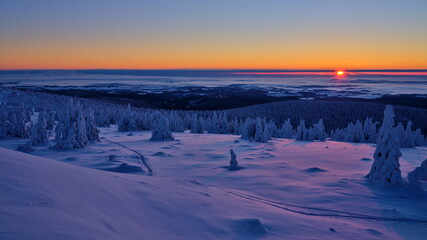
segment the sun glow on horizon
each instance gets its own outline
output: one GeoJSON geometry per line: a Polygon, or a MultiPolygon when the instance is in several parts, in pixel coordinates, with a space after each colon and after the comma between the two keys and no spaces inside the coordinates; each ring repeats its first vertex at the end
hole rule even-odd
{"type": "Polygon", "coordinates": [[[346,73],[343,71],[338,71],[335,73],[339,76],[342,76],[346,73]]]}

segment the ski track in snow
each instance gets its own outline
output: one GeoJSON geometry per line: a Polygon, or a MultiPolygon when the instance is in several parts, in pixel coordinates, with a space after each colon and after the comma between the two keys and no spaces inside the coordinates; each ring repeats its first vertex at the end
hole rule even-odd
{"type": "Polygon", "coordinates": [[[120,143],[106,139],[105,140],[107,141],[120,146],[137,154],[139,157],[143,165],[147,168],[149,177],[150,176],[153,176],[153,170],[151,166],[150,166],[145,158],[142,154],[137,151],[126,146],[120,143]]]}
{"type": "Polygon", "coordinates": [[[226,190],[226,192],[235,196],[246,199],[251,201],[260,203],[291,212],[310,216],[331,217],[340,218],[359,219],[377,221],[400,222],[414,223],[418,223],[427,224],[427,219],[416,219],[400,217],[385,217],[370,215],[355,213],[346,211],[342,211],[330,209],[313,207],[301,206],[274,201],[256,196],[252,195],[234,191],[226,190]],[[303,211],[305,210],[313,210],[314,212],[303,211]],[[291,209],[293,208],[302,209],[302,210],[291,209]],[[326,213],[319,213],[315,211],[324,212],[326,213]]]}
{"type": "MultiPolygon", "coordinates": [[[[233,195],[253,202],[257,202],[262,204],[271,206],[286,211],[304,215],[313,216],[325,217],[340,218],[359,219],[377,221],[401,222],[416,223],[427,224],[427,219],[418,219],[399,217],[385,217],[363,214],[346,211],[342,211],[338,210],[323,208],[312,207],[295,205],[271,200],[257,196],[252,195],[236,191],[226,190],[226,192],[233,195]],[[313,212],[305,211],[305,210],[310,210],[313,212]],[[302,210],[295,210],[300,209],[302,210]]],[[[107,141],[120,146],[131,151],[136,153],[140,158],[143,165],[147,168],[149,176],[153,176],[153,171],[143,155],[137,151],[126,146],[120,143],[106,139],[107,141]]]]}

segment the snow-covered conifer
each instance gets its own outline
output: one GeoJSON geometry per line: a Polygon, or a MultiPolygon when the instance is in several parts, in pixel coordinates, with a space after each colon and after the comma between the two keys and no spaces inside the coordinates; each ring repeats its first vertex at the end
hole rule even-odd
{"type": "Polygon", "coordinates": [[[44,144],[48,144],[48,133],[46,119],[46,113],[44,112],[40,112],[38,116],[38,120],[37,121],[33,126],[31,136],[29,143],[30,145],[34,146],[44,144]]]}
{"type": "Polygon", "coordinates": [[[263,133],[264,129],[262,125],[261,119],[259,118],[257,118],[256,121],[256,130],[255,134],[253,138],[254,141],[259,142],[264,142],[262,141],[263,139],[263,133]]]}
{"type": "Polygon", "coordinates": [[[192,121],[190,133],[196,133],[200,134],[204,133],[203,120],[201,117],[199,119],[194,113],[193,118],[193,120],[192,121]]]}
{"type": "Polygon", "coordinates": [[[320,118],[319,122],[313,125],[313,139],[316,140],[322,140],[322,141],[326,139],[325,127],[324,126],[322,118],[321,120],[320,118]]]}
{"type": "Polygon", "coordinates": [[[296,135],[296,139],[299,140],[306,140],[307,138],[307,134],[308,132],[306,127],[305,122],[304,120],[300,120],[300,123],[296,130],[295,135],[296,135]]]}
{"type": "Polygon", "coordinates": [[[239,168],[237,159],[236,154],[235,154],[233,149],[230,149],[230,153],[231,157],[229,169],[230,170],[235,171],[233,170],[238,170],[241,168],[239,168]]]}
{"type": "Polygon", "coordinates": [[[216,112],[214,112],[211,119],[210,126],[208,130],[209,133],[213,133],[217,134],[220,133],[219,124],[219,120],[216,112]]]}
{"type": "Polygon", "coordinates": [[[417,187],[419,187],[421,184],[420,180],[427,180],[427,159],[422,162],[421,166],[416,168],[412,171],[408,173],[408,180],[411,185],[417,187]]]}
{"type": "Polygon", "coordinates": [[[285,138],[292,138],[293,131],[293,127],[291,123],[290,118],[288,118],[283,124],[280,130],[280,137],[285,138]]]}
{"type": "Polygon", "coordinates": [[[99,130],[96,126],[96,124],[94,114],[92,109],[90,108],[85,118],[85,122],[87,138],[89,142],[94,142],[94,141],[98,142],[100,141],[99,134],[100,131],[99,130]]]}
{"type": "Polygon", "coordinates": [[[363,131],[365,138],[366,142],[371,143],[375,143],[377,139],[377,133],[376,124],[377,126],[378,122],[373,123],[372,118],[366,118],[365,123],[364,121],[363,131]]]}
{"type": "Polygon", "coordinates": [[[76,148],[81,148],[87,145],[88,141],[85,123],[85,119],[82,112],[80,102],[75,104],[71,98],[65,109],[63,114],[61,114],[62,118],[56,129],[56,138],[55,136],[56,143],[54,147],[58,149],[68,150],[76,148]]]}
{"type": "Polygon", "coordinates": [[[247,139],[249,140],[254,138],[257,129],[256,126],[257,126],[255,121],[253,119],[249,118],[247,118],[242,128],[242,134],[241,138],[243,139],[247,139]]]}
{"type": "Polygon", "coordinates": [[[84,115],[80,107],[77,109],[77,116],[76,127],[77,125],[76,132],[76,139],[78,143],[80,148],[81,148],[87,145],[89,141],[87,133],[86,122],[84,115]]]}
{"type": "Polygon", "coordinates": [[[235,134],[236,135],[240,133],[239,121],[235,118],[234,120],[230,122],[229,127],[229,129],[231,134],[235,134]]]}
{"type": "Polygon", "coordinates": [[[415,147],[416,146],[421,146],[426,145],[426,139],[422,134],[420,129],[417,129],[417,130],[413,132],[413,138],[415,147]]]}
{"type": "Polygon", "coordinates": [[[401,175],[399,160],[399,157],[402,155],[399,148],[399,140],[397,139],[397,135],[394,128],[394,114],[393,109],[391,105],[387,105],[384,112],[384,117],[382,126],[381,126],[377,142],[376,149],[374,153],[374,161],[372,165],[371,169],[367,177],[371,182],[376,184],[383,185],[402,185],[403,181],[401,175]]]}
{"type": "Polygon", "coordinates": [[[15,120],[12,124],[14,127],[14,137],[26,138],[30,137],[30,132],[26,120],[25,122],[26,116],[25,110],[21,109],[23,110],[17,110],[16,113],[16,118],[12,119],[15,120]]]}
{"type": "Polygon", "coordinates": [[[162,118],[158,120],[154,127],[152,131],[152,136],[150,139],[150,141],[171,141],[175,140],[175,139],[171,132],[169,128],[169,123],[167,119],[168,118],[162,118]]]}
{"type": "Polygon", "coordinates": [[[414,135],[412,129],[412,122],[410,121],[408,121],[407,124],[404,134],[403,139],[404,144],[401,145],[404,147],[406,147],[411,148],[415,146],[415,142],[414,135]]]}
{"type": "Polygon", "coordinates": [[[137,126],[135,114],[133,112],[129,103],[126,110],[127,111],[124,111],[118,123],[118,131],[132,131],[137,130],[137,126]]]}

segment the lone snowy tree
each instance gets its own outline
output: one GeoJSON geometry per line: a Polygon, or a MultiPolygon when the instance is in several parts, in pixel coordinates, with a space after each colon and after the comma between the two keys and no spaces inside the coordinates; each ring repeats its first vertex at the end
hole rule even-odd
{"type": "Polygon", "coordinates": [[[163,117],[162,118],[158,120],[157,125],[156,123],[152,131],[152,136],[150,139],[150,141],[171,141],[175,140],[175,139],[170,130],[169,125],[167,118],[163,117]]]}
{"type": "Polygon", "coordinates": [[[241,168],[238,166],[238,162],[237,159],[236,154],[235,154],[233,149],[230,149],[230,153],[231,157],[230,163],[229,170],[234,171],[234,170],[238,170],[241,168]]]}
{"type": "Polygon", "coordinates": [[[384,116],[383,123],[380,129],[374,154],[374,161],[370,171],[367,177],[371,182],[376,184],[383,185],[402,185],[403,181],[401,175],[399,160],[399,157],[402,155],[399,148],[399,140],[395,131],[394,126],[394,114],[393,109],[391,105],[387,105],[384,112],[384,116]]]}
{"type": "Polygon", "coordinates": [[[427,159],[422,162],[420,167],[415,168],[413,171],[408,173],[408,180],[411,185],[415,187],[420,187],[421,185],[420,179],[421,180],[427,180],[427,159]]]}
{"type": "Polygon", "coordinates": [[[37,145],[46,144],[48,143],[48,138],[47,121],[45,112],[40,112],[38,116],[38,120],[36,124],[33,125],[31,137],[29,143],[29,144],[33,146],[37,145]]]}

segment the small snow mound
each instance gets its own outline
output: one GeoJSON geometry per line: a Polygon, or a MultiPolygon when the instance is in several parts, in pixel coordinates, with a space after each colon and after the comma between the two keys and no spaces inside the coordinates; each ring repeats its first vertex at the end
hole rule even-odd
{"type": "Polygon", "coordinates": [[[192,184],[199,185],[203,185],[198,181],[193,179],[188,181],[188,182],[192,184]]]}
{"type": "Polygon", "coordinates": [[[317,167],[310,167],[312,168],[308,168],[303,171],[310,173],[323,172],[327,172],[327,170],[317,167]]]}
{"type": "Polygon", "coordinates": [[[78,160],[77,159],[73,157],[66,157],[68,158],[64,158],[63,161],[69,162],[74,161],[78,160]]]}
{"type": "Polygon", "coordinates": [[[380,235],[384,235],[382,233],[376,230],[372,229],[366,229],[366,231],[367,231],[373,235],[379,236],[380,235]]]}
{"type": "Polygon", "coordinates": [[[368,158],[362,158],[359,160],[364,161],[374,161],[372,159],[368,158]]]}
{"type": "Polygon", "coordinates": [[[268,231],[259,219],[241,219],[236,221],[235,226],[234,228],[243,239],[248,239],[261,237],[266,234],[268,233],[268,231]]]}
{"type": "Polygon", "coordinates": [[[19,146],[18,144],[17,150],[22,152],[29,153],[34,151],[34,147],[33,149],[32,146],[28,144],[20,144],[19,146]]]}
{"type": "Polygon", "coordinates": [[[160,152],[157,152],[151,155],[152,156],[167,156],[169,155],[163,152],[159,151],[160,152]]]}
{"type": "Polygon", "coordinates": [[[107,169],[104,170],[109,171],[123,173],[128,173],[143,172],[142,168],[139,166],[132,165],[125,163],[123,163],[119,165],[119,166],[107,169]]]}

